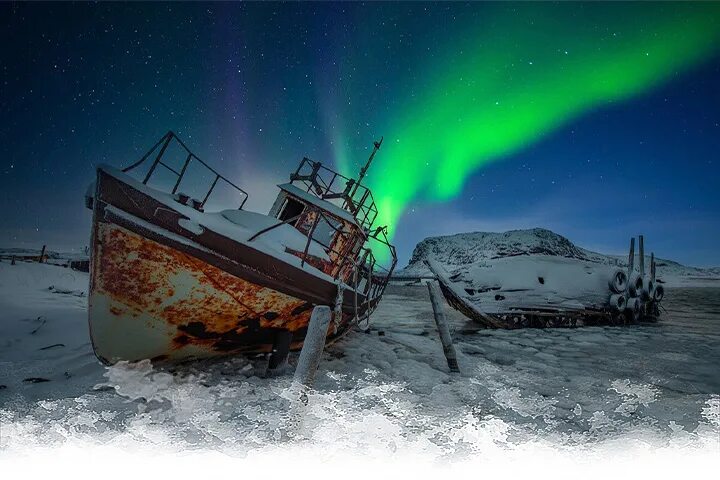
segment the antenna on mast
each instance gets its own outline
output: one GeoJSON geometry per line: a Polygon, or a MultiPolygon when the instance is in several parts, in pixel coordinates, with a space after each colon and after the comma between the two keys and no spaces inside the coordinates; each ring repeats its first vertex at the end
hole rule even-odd
{"type": "Polygon", "coordinates": [[[365,166],[361,170],[353,192],[354,194],[358,187],[360,185],[368,170],[376,153],[380,148],[384,138],[383,136],[379,141],[373,141],[374,148],[367,161],[365,166]]]}

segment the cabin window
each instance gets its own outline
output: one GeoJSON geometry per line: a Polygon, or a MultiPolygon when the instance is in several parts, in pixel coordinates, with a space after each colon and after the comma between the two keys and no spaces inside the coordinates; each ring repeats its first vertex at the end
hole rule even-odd
{"type": "Polygon", "coordinates": [[[342,224],[334,219],[323,216],[319,219],[312,236],[313,239],[322,245],[329,248],[335,235],[341,228],[342,224]]]}
{"type": "MultiPolygon", "coordinates": [[[[291,219],[300,215],[303,211],[305,207],[305,204],[291,198],[286,198],[278,216],[278,220],[285,221],[291,219]]],[[[288,223],[294,226],[298,219],[296,219],[288,223]]]]}

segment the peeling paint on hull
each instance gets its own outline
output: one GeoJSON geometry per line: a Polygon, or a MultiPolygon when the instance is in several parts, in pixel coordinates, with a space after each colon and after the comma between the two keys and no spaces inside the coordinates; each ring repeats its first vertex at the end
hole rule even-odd
{"type": "MultiPolygon", "coordinates": [[[[292,331],[294,349],[302,345],[313,303],[241,279],[188,254],[146,238],[127,229],[111,223],[101,222],[97,226],[92,268],[92,281],[89,311],[92,342],[98,357],[109,364],[120,360],[163,359],[175,360],[238,353],[255,353],[270,352],[277,331],[292,331]]],[[[328,335],[330,340],[337,338],[348,330],[348,315],[343,319],[337,332],[332,324],[328,335]]]]}

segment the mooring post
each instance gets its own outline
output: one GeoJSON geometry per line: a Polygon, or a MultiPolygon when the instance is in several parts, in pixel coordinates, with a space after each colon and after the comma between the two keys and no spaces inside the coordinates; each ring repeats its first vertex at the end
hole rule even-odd
{"type": "Polygon", "coordinates": [[[305,389],[309,389],[313,386],[317,369],[323,352],[328,329],[331,319],[331,312],[330,307],[322,305],[314,307],[309,323],[307,332],[298,362],[294,376],[293,383],[300,385],[305,389]]]}
{"type": "Polygon", "coordinates": [[[315,376],[324,348],[326,338],[331,319],[331,310],[329,306],[315,306],[312,312],[303,346],[301,350],[293,380],[287,392],[290,403],[290,409],[288,414],[285,435],[290,438],[295,438],[302,435],[308,402],[307,392],[313,387],[315,376]]]}
{"type": "Polygon", "coordinates": [[[654,252],[651,252],[650,267],[650,274],[653,284],[655,284],[656,280],[656,266],[655,261],[654,252]]]}
{"type": "Polygon", "coordinates": [[[433,281],[429,281],[427,284],[433,310],[435,321],[443,347],[443,351],[447,361],[448,366],[451,372],[456,373],[460,372],[457,360],[457,356],[452,341],[446,316],[440,299],[442,294],[438,291],[438,285],[433,281]]]}

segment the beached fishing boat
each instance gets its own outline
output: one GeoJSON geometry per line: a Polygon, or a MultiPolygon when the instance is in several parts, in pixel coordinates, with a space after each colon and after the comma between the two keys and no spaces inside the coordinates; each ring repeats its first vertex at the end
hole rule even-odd
{"type": "Polygon", "coordinates": [[[329,305],[334,311],[327,338],[330,343],[345,335],[355,323],[368,317],[380,300],[396,262],[395,248],[388,242],[386,228],[373,225],[378,212],[371,193],[361,182],[383,140],[376,142],[371,155],[357,179],[349,178],[304,157],[288,183],[280,184],[278,196],[267,215],[243,210],[248,194],[197,157],[172,131],[163,136],[140,160],[121,171],[104,165],[97,169],[97,177],[86,197],[86,206],[93,211],[90,266],[89,323],[93,347],[98,358],[105,363],[145,359],[176,360],[234,354],[248,354],[301,348],[314,305],[329,305]],[[240,208],[222,210],[210,208],[214,197],[228,198],[217,192],[222,189],[236,196],[240,208]],[[191,171],[206,179],[209,185],[195,196],[186,192],[195,184],[191,171]],[[384,249],[385,266],[376,259],[379,247],[384,249]]]}

